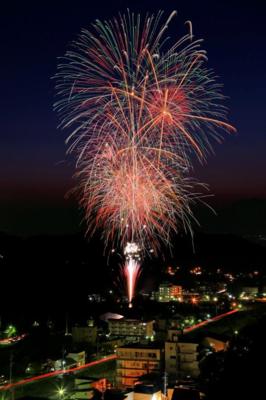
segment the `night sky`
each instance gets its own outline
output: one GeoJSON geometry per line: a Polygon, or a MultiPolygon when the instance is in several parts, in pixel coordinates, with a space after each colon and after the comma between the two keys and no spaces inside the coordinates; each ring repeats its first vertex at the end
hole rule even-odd
{"type": "Polygon", "coordinates": [[[239,199],[266,198],[266,124],[265,120],[266,88],[266,24],[266,3],[260,0],[241,2],[147,0],[137,1],[100,1],[23,2],[13,1],[1,6],[0,18],[1,44],[0,181],[1,188],[0,207],[0,231],[21,234],[73,232],[80,230],[80,216],[74,200],[65,200],[65,194],[73,185],[72,177],[74,170],[72,160],[66,157],[64,141],[68,133],[57,130],[58,120],[53,108],[55,92],[52,77],[56,73],[57,57],[63,56],[71,41],[75,39],[82,28],[87,28],[95,18],[108,18],[127,8],[137,12],[155,12],[163,8],[168,14],[175,8],[179,15],[172,21],[169,32],[172,37],[179,37],[186,33],[184,21],[192,20],[195,37],[204,39],[203,47],[208,51],[208,66],[214,69],[224,86],[224,94],[228,96],[227,105],[230,109],[229,120],[239,130],[235,136],[226,136],[223,145],[214,144],[215,155],[210,155],[207,165],[201,166],[195,162],[195,175],[210,185],[211,192],[215,194],[217,203],[229,203],[239,199]]]}

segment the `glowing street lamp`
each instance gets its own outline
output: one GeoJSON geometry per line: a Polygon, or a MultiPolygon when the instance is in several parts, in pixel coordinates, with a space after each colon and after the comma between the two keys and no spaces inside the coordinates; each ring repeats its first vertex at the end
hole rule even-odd
{"type": "Polygon", "coordinates": [[[214,297],[213,300],[215,304],[215,315],[217,315],[217,306],[218,298],[216,297],[214,297]]]}
{"type": "Polygon", "coordinates": [[[63,399],[64,393],[65,395],[66,389],[64,387],[60,387],[57,392],[60,399],[63,399]]]}

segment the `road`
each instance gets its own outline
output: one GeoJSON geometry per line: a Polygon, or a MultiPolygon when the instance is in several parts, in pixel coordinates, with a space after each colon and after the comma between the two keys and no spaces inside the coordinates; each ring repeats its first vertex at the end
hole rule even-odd
{"type": "Polygon", "coordinates": [[[73,368],[64,370],[60,370],[40,375],[25,379],[9,384],[0,387],[0,391],[5,391],[21,386],[31,383],[46,379],[52,378],[57,376],[66,374],[70,373],[74,373],[78,371],[84,370],[88,368],[108,362],[117,358],[116,354],[112,354],[101,359],[97,360],[91,362],[78,367],[73,368]]]}
{"type": "Polygon", "coordinates": [[[28,334],[23,334],[21,335],[12,337],[3,339],[0,339],[0,345],[9,345],[17,343],[21,340],[25,338],[27,335],[28,334]]]}
{"type": "Polygon", "coordinates": [[[190,327],[184,329],[183,333],[185,334],[193,331],[196,329],[203,327],[213,322],[219,321],[219,320],[236,313],[240,310],[237,309],[233,309],[235,310],[232,310],[222,314],[220,314],[214,317],[207,320],[201,322],[190,327]]]}

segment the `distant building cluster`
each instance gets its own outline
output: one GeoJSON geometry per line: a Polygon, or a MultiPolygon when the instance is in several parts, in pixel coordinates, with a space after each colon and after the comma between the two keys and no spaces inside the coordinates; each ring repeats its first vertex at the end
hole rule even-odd
{"type": "Polygon", "coordinates": [[[173,284],[168,282],[159,285],[159,287],[158,291],[152,293],[151,299],[155,301],[162,302],[181,301],[183,300],[182,293],[182,286],[173,284]]]}
{"type": "MultiPolygon", "coordinates": [[[[198,400],[203,397],[196,385],[202,375],[204,362],[210,355],[219,357],[229,351],[239,334],[239,329],[232,328],[229,332],[199,329],[220,320],[225,315],[249,309],[253,304],[266,301],[266,286],[260,279],[260,272],[255,270],[251,272],[232,273],[219,268],[211,274],[199,265],[186,270],[186,280],[180,278],[180,267],[166,267],[163,281],[159,283],[157,290],[152,292],[145,291],[139,292],[133,309],[128,309],[126,299],[109,290],[102,293],[93,293],[88,295],[89,310],[101,310],[93,316],[73,324],[70,332],[67,323],[65,335],[71,343],[71,351],[65,352],[61,358],[48,360],[37,365],[28,363],[25,373],[30,375],[82,366],[89,361],[105,359],[109,354],[116,358],[113,362],[112,372],[113,380],[109,381],[106,377],[84,379],[75,377],[75,393],[70,397],[77,400],[93,398],[95,391],[103,394],[110,392],[114,398],[128,400],[176,400],[188,398],[198,400]],[[109,302],[115,312],[102,312],[109,308],[109,302]],[[120,314],[121,309],[125,316],[120,314]]],[[[5,337],[15,330],[11,324],[2,333],[2,341],[8,340],[5,337]]],[[[52,332],[55,328],[55,323],[49,319],[46,325],[52,332]]],[[[32,324],[33,329],[39,329],[41,324],[37,321],[32,324]]],[[[248,345],[242,351],[248,351],[248,345]]]]}

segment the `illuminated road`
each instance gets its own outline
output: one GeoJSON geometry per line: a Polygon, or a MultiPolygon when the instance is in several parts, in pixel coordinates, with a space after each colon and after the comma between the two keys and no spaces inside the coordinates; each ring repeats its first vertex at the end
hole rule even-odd
{"type": "Polygon", "coordinates": [[[5,385],[0,387],[0,391],[5,391],[11,389],[15,387],[21,386],[26,384],[35,382],[41,380],[54,377],[56,376],[78,371],[94,366],[110,361],[116,359],[117,356],[114,353],[113,355],[107,356],[99,360],[93,361],[82,366],[64,370],[60,370],[43,374],[41,375],[35,376],[31,378],[24,379],[14,383],[5,385]]]}
{"type": "Polygon", "coordinates": [[[190,327],[184,329],[183,332],[185,334],[194,331],[194,330],[205,326],[213,322],[219,321],[221,319],[230,315],[234,314],[240,310],[237,309],[235,309],[230,311],[216,316],[207,320],[201,322],[190,327]]]}
{"type": "Polygon", "coordinates": [[[23,335],[8,338],[2,339],[0,341],[0,345],[7,345],[14,344],[25,338],[28,335],[26,334],[21,334],[23,335]]]}

